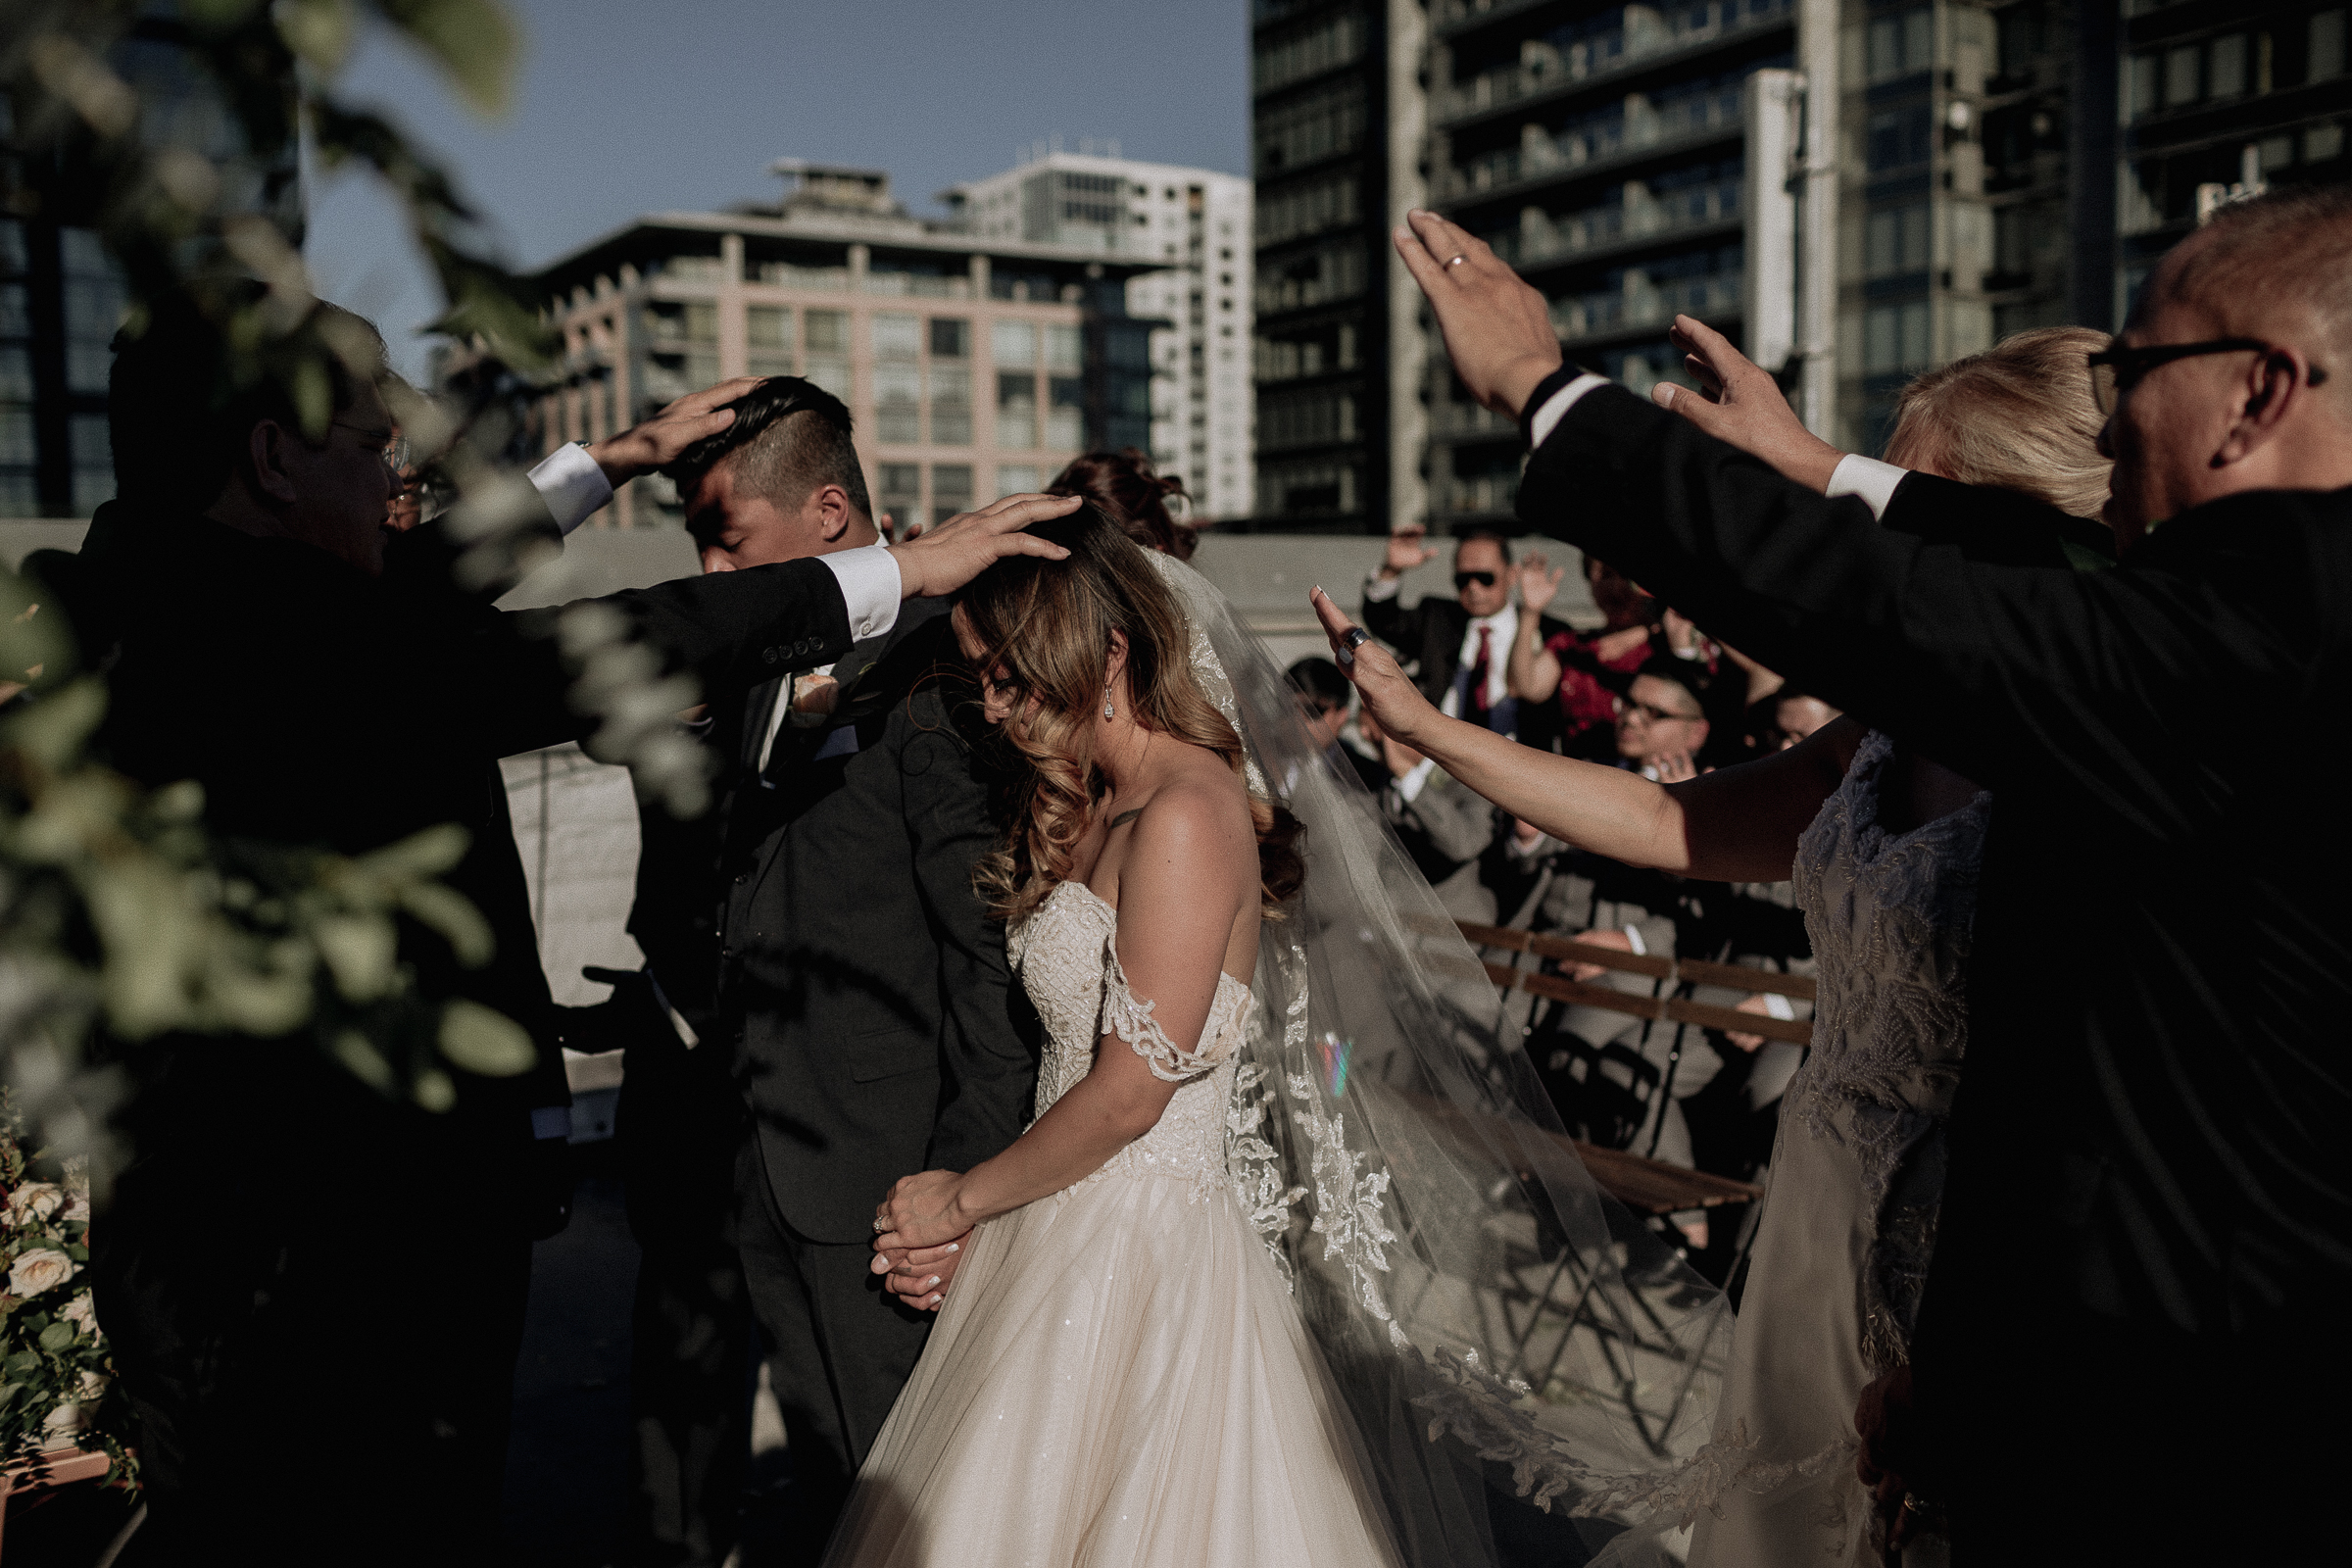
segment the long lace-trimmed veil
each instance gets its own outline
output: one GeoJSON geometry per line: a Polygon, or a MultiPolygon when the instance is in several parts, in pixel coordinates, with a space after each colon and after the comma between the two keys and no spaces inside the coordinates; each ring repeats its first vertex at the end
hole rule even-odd
{"type": "Polygon", "coordinates": [[[1724,1299],[1642,1222],[1597,1188],[1575,1152],[1516,1036],[1502,1037],[1499,1001],[1482,966],[1353,776],[1342,776],[1312,745],[1283,674],[1218,591],[1189,565],[1154,556],[1190,619],[1192,672],[1246,743],[1251,791],[1282,799],[1305,827],[1306,885],[1285,917],[1263,925],[1247,1044],[1228,1113],[1227,1164],[1234,1185],[1348,1400],[1407,1563],[1442,1568],[1495,1560],[1488,1489],[1580,1519],[1672,1528],[1690,1508],[1730,1338],[1724,1299]]]}

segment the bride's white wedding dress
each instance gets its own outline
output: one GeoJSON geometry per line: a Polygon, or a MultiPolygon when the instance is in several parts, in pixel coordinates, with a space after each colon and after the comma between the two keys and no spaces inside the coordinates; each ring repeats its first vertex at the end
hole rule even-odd
{"type": "MultiPolygon", "coordinates": [[[[1880,1561],[1868,1539],[1872,1502],[1854,1474],[1854,1407],[1864,1385],[1906,1361],[1943,1187],[1943,1134],[1966,1042],[1965,968],[1990,795],[1901,835],[1881,827],[1880,790],[1890,742],[1874,730],[1799,843],[1792,878],[1819,965],[1813,1048],[1784,1101],[1760,1223],[1735,1334],[1731,1373],[1713,1427],[1714,1474],[1730,1479],[1703,1502],[1690,1551],[1692,1568],[1824,1568],[1880,1561]]],[[[1908,1566],[1946,1561],[1943,1540],[1924,1536],[1904,1552],[1908,1566]]]]}
{"type": "Polygon", "coordinates": [[[1236,1568],[1254,1563],[1359,1568],[1397,1561],[1353,1424],[1266,1250],[1236,1200],[1226,1166],[1227,1110],[1250,990],[1223,974],[1200,1041],[1190,1052],[1171,1042],[1129,988],[1115,954],[1116,910],[1079,882],[1062,882],[1008,938],[1013,960],[1047,1033],[1035,1106],[1039,1115],[1088,1073],[1101,1036],[1114,1033],[1179,1086],[1157,1126],[1079,1184],[978,1226],[922,1356],[862,1468],[825,1561],[845,1568],[1100,1565],[1103,1568],[1236,1568]]]}

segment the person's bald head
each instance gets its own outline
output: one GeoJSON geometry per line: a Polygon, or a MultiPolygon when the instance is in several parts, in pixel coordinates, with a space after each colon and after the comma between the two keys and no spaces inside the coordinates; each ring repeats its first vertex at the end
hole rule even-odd
{"type": "Polygon", "coordinates": [[[2352,483],[2352,186],[2295,188],[2230,205],[2168,254],[2151,277],[2116,345],[2125,351],[2250,339],[2248,346],[2134,366],[2120,377],[2117,400],[2100,437],[2101,449],[2116,461],[2108,517],[2127,549],[2144,528],[2224,496],[2256,489],[2332,490],[2352,483]]]}

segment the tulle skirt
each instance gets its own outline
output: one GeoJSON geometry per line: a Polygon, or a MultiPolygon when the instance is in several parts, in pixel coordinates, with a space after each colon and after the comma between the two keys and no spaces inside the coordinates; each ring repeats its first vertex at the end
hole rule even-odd
{"type": "Polygon", "coordinates": [[[1356,1568],[1398,1561],[1354,1433],[1325,1363],[1306,1336],[1277,1271],[1223,1183],[1202,1194],[1181,1179],[1109,1174],[988,1222],[977,1230],[928,1345],[863,1467],[826,1558],[828,1568],[1238,1568],[1258,1563],[1356,1568]]]}

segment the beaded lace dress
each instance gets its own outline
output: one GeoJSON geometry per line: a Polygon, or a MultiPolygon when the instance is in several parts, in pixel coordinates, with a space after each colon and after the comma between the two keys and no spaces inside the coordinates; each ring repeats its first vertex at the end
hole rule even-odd
{"type": "MultiPolygon", "coordinates": [[[[1690,1552],[1693,1568],[1879,1563],[1869,1542],[1870,1500],[1854,1474],[1854,1407],[1863,1386],[1905,1362],[1933,1243],[1944,1173],[1944,1130],[1967,1038],[1964,982],[1989,795],[1904,834],[1880,826],[1880,786],[1891,744],[1874,730],[1799,843],[1792,879],[1819,966],[1812,1051],[1786,1096],[1710,1458],[1725,1482],[1700,1511],[1690,1552]]],[[[1945,1561],[1945,1543],[1924,1536],[1905,1550],[1906,1565],[1945,1561]]]]}
{"type": "Polygon", "coordinates": [[[1174,1044],[1129,988],[1115,952],[1116,911],[1081,883],[1063,882],[1008,937],[1010,955],[1047,1034],[1034,1109],[1041,1114],[1089,1072],[1103,1034],[1127,1042],[1176,1092],[1157,1125],[1082,1182],[978,1227],[923,1355],[875,1443],[827,1555],[828,1565],[1179,1568],[1273,1563],[1358,1568],[1396,1562],[1353,1424],[1227,1173],[1227,1112],[1250,990],[1222,974],[1201,1038],[1191,1051],[1174,1044]]]}

